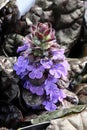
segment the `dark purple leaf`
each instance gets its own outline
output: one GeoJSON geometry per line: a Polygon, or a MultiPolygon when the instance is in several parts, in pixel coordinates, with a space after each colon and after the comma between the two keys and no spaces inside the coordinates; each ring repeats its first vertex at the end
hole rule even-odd
{"type": "Polygon", "coordinates": [[[41,105],[44,100],[44,96],[38,96],[29,92],[29,90],[27,90],[23,89],[22,93],[22,97],[26,105],[26,106],[31,107],[33,107],[41,105]]]}
{"type": "Polygon", "coordinates": [[[10,128],[12,128],[18,125],[16,124],[20,122],[24,119],[23,118],[21,111],[16,107],[17,106],[12,105],[2,102],[0,102],[0,126],[6,126],[10,128]]]}

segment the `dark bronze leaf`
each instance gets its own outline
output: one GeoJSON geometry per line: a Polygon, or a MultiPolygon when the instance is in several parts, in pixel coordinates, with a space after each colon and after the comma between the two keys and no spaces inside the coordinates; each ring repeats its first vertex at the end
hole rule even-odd
{"type": "Polygon", "coordinates": [[[16,60],[16,58],[7,58],[3,56],[1,57],[0,58],[0,100],[7,100],[5,101],[10,102],[14,99],[18,97],[19,97],[20,93],[19,86],[17,85],[18,79],[15,75],[14,71],[13,70],[13,65],[16,60]]]}
{"type": "Polygon", "coordinates": [[[5,56],[8,56],[6,55],[11,56],[16,56],[17,54],[17,48],[22,45],[23,45],[23,39],[24,37],[20,35],[15,33],[16,34],[13,34],[5,35],[5,40],[2,46],[2,49],[5,56]]]}
{"type": "Polygon", "coordinates": [[[27,90],[23,89],[22,93],[22,97],[26,105],[26,106],[31,107],[37,107],[41,105],[44,99],[44,97],[42,96],[38,96],[33,94],[28,91],[30,90],[27,90]]]}
{"type": "Polygon", "coordinates": [[[23,119],[22,113],[21,112],[16,106],[9,104],[8,104],[4,102],[0,102],[0,126],[6,126],[12,128],[16,126],[19,121],[20,123],[23,119]]]}

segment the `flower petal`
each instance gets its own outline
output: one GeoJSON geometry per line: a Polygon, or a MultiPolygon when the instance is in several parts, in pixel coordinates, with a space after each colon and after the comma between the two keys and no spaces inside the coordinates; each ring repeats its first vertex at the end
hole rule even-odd
{"type": "Polygon", "coordinates": [[[28,49],[28,45],[26,44],[22,45],[24,46],[18,47],[17,52],[18,53],[22,51],[24,51],[28,49]]]}
{"type": "Polygon", "coordinates": [[[36,74],[35,72],[35,76],[37,79],[41,79],[43,75],[43,73],[39,71],[38,70],[36,74]]]}
{"type": "Polygon", "coordinates": [[[35,73],[33,71],[29,73],[29,77],[32,79],[35,79],[35,73]]]}
{"type": "Polygon", "coordinates": [[[27,68],[28,71],[32,71],[34,67],[32,66],[34,65],[28,65],[27,68]]]}
{"type": "Polygon", "coordinates": [[[45,69],[50,69],[53,64],[53,62],[52,61],[48,59],[48,60],[41,59],[40,63],[42,64],[45,69]]]}
{"type": "Polygon", "coordinates": [[[44,106],[45,104],[45,109],[49,111],[51,111],[56,110],[57,106],[53,103],[48,101],[44,101],[43,104],[44,106]]]}

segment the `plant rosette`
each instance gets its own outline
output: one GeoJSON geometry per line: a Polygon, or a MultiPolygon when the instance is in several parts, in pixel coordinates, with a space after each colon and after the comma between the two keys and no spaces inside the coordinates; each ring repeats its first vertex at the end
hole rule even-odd
{"type": "MultiPolygon", "coordinates": [[[[69,66],[69,65],[64,54],[64,51],[57,42],[55,34],[55,30],[52,27],[50,23],[38,23],[36,26],[32,25],[30,30],[30,34],[26,35],[23,41],[24,44],[17,49],[17,53],[19,53],[19,56],[15,64],[14,65],[14,69],[16,73],[20,78],[22,82],[23,86],[23,88],[29,92],[29,95],[33,96],[32,100],[33,102],[30,106],[36,108],[36,106],[42,105],[46,110],[51,111],[56,110],[58,106],[57,107],[58,103],[63,103],[63,100],[66,96],[62,90],[62,85],[58,85],[59,80],[65,80],[68,74],[69,66]],[[41,100],[38,105],[37,99],[35,103],[35,105],[33,99],[34,100],[37,98],[41,100]]],[[[29,101],[26,105],[29,106],[29,101]]]]}

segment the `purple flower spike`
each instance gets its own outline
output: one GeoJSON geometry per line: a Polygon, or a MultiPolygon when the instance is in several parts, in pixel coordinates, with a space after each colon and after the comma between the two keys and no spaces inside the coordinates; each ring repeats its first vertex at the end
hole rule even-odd
{"type": "Polygon", "coordinates": [[[50,69],[52,67],[53,63],[51,60],[47,59],[43,60],[45,59],[41,59],[41,61],[40,62],[45,69],[50,69]]]}
{"type": "Polygon", "coordinates": [[[17,62],[14,65],[14,69],[16,73],[20,78],[21,85],[23,85],[24,89],[28,89],[23,93],[25,93],[25,105],[30,104],[31,107],[36,109],[36,105],[37,106],[43,105],[46,110],[51,111],[56,110],[57,108],[58,102],[64,103],[63,102],[63,100],[66,96],[63,92],[61,88],[60,90],[59,86],[62,88],[62,80],[65,82],[68,76],[68,71],[70,70],[69,65],[65,57],[64,53],[64,49],[60,48],[60,46],[57,42],[55,31],[52,27],[51,23],[39,23],[36,25],[32,25],[29,34],[24,37],[23,42],[24,43],[22,46],[18,47],[17,51],[20,55],[18,58],[17,62]],[[26,100],[27,99],[29,99],[27,103],[26,100]],[[26,94],[28,92],[29,92],[27,95],[26,94]],[[60,81],[61,79],[61,83],[60,81]]]}

